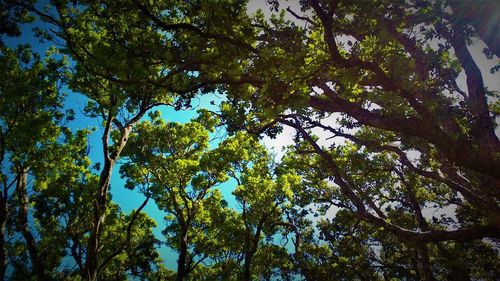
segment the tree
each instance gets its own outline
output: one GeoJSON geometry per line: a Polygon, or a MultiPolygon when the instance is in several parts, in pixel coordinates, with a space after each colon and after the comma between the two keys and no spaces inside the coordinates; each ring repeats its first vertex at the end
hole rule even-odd
{"type": "Polygon", "coordinates": [[[264,148],[248,134],[238,134],[221,142],[217,148],[208,151],[208,132],[202,124],[212,130],[216,120],[205,112],[196,120],[183,125],[176,123],[166,123],[156,114],[151,114],[152,121],[146,121],[138,124],[130,138],[130,144],[124,153],[128,160],[121,168],[121,175],[127,178],[127,186],[131,188],[139,187],[146,196],[153,198],[161,210],[166,212],[167,227],[163,232],[167,238],[167,245],[179,252],[176,279],[180,280],[202,278],[206,280],[213,278],[222,278],[250,280],[255,276],[265,277],[274,275],[273,269],[286,268],[287,254],[283,247],[276,245],[271,241],[278,232],[283,213],[291,197],[290,185],[298,183],[298,178],[285,173],[276,178],[272,175],[271,159],[264,148]],[[218,190],[214,189],[217,185],[228,180],[228,174],[238,182],[234,195],[241,208],[241,214],[226,207],[218,190]]]}
{"type": "MultiPolygon", "coordinates": [[[[145,5],[135,1],[98,3],[81,1],[72,5],[64,1],[53,2],[48,10],[40,10],[32,4],[27,4],[21,1],[16,4],[27,10],[53,26],[53,33],[41,32],[47,39],[65,41],[61,51],[69,55],[76,62],[75,71],[70,85],[73,90],[85,94],[91,101],[86,112],[95,117],[100,117],[104,120],[102,142],[104,163],[100,175],[99,184],[95,192],[95,203],[93,207],[93,227],[87,244],[85,265],[86,279],[93,280],[97,279],[100,238],[105,226],[104,222],[109,201],[109,183],[113,169],[127,143],[131,131],[140,119],[153,107],[161,105],[171,105],[178,109],[189,105],[192,97],[200,90],[206,92],[214,89],[212,80],[224,81],[201,76],[195,72],[209,64],[215,66],[218,59],[229,54],[224,47],[237,45],[252,49],[250,45],[243,43],[228,36],[215,34],[207,27],[212,27],[217,31],[232,33],[239,38],[244,38],[245,34],[254,30],[243,27],[235,33],[232,28],[213,20],[214,10],[220,12],[218,20],[226,17],[232,19],[247,17],[242,9],[244,5],[220,3],[215,10],[210,5],[180,1],[168,5],[164,3],[149,3],[145,5]],[[221,13],[225,7],[232,13],[221,13]],[[110,134],[118,136],[111,142],[110,134]],[[196,25],[206,25],[207,28],[196,25]]],[[[242,54],[234,47],[232,56],[242,54]]],[[[243,79],[235,83],[245,83],[243,79]]]]}
{"type": "Polygon", "coordinates": [[[220,143],[215,152],[215,159],[221,159],[229,168],[226,173],[236,182],[236,187],[233,192],[234,198],[238,206],[236,210],[224,207],[222,211],[215,214],[221,221],[217,226],[217,232],[211,237],[215,241],[214,250],[209,257],[209,265],[197,274],[205,280],[240,280],[269,279],[289,276],[291,266],[285,246],[280,243],[285,239],[280,236],[283,223],[285,210],[292,206],[292,186],[299,184],[299,179],[292,174],[283,169],[278,173],[275,169],[272,155],[255,138],[248,134],[240,132],[220,143]]]}
{"type": "MultiPolygon", "coordinates": [[[[222,109],[232,130],[245,129],[258,133],[264,132],[273,137],[282,125],[294,127],[301,143],[296,145],[298,156],[294,159],[295,165],[302,165],[311,154],[318,158],[307,168],[326,172],[319,180],[329,184],[311,188],[312,192],[322,194],[314,203],[327,203],[351,211],[357,217],[413,245],[409,247],[418,252],[417,262],[422,279],[432,280],[437,273],[429,262],[429,247],[450,240],[466,241],[487,237],[498,238],[498,160],[499,142],[495,132],[496,105],[495,94],[485,87],[481,73],[467,48],[474,38],[476,30],[463,21],[451,2],[451,13],[448,9],[449,1],[364,2],[324,1],[301,1],[304,17],[289,9],[296,22],[285,21],[283,15],[266,20],[258,13],[256,21],[262,32],[257,45],[260,54],[243,72],[261,82],[252,84],[226,87],[230,99],[222,109]],[[444,218],[434,218],[424,213],[432,207],[446,211],[444,218]],[[466,89],[461,89],[455,80],[462,69],[467,77],[466,89]],[[471,216],[464,219],[455,217],[465,209],[471,216]]],[[[280,1],[269,1],[278,6],[280,1]]],[[[480,249],[474,254],[482,255],[480,249]]],[[[462,275],[456,272],[450,276],[462,275]]]]}
{"type": "Polygon", "coordinates": [[[304,18],[289,10],[304,27],[277,17],[268,22],[261,15],[257,20],[263,31],[258,47],[262,52],[244,71],[251,77],[260,78],[261,84],[226,87],[231,98],[223,110],[235,129],[244,120],[250,130],[275,133],[280,123],[297,129],[299,137],[310,143],[310,148],[324,159],[319,167],[332,171],[332,179],[342,192],[356,207],[358,213],[369,221],[403,237],[425,241],[490,237],[497,237],[498,229],[498,158],[499,142],[494,132],[495,100],[488,102],[487,97],[494,94],[485,88],[480,71],[466,47],[473,37],[474,29],[457,20],[459,15],[447,12],[448,1],[427,2],[347,3],[342,2],[302,1],[302,9],[311,15],[304,18]],[[376,210],[381,202],[373,197],[370,203],[333,155],[336,151],[334,142],[319,143],[312,135],[311,130],[353,142],[367,151],[367,159],[386,153],[396,158],[394,164],[402,167],[403,178],[415,176],[447,186],[450,192],[466,200],[461,205],[472,205],[483,222],[451,231],[416,231],[399,227],[389,222],[376,210]],[[456,78],[462,67],[467,77],[467,88],[464,92],[457,85],[456,78]],[[341,113],[338,125],[321,121],[335,113],[341,113]],[[245,114],[245,119],[234,119],[238,112],[245,114]]]}
{"type": "Polygon", "coordinates": [[[219,222],[215,216],[221,206],[221,194],[214,187],[227,180],[226,171],[228,167],[216,153],[208,150],[209,144],[208,130],[204,128],[202,124],[206,125],[208,129],[213,131],[214,120],[208,114],[202,114],[199,121],[192,121],[183,125],[176,123],[165,123],[157,112],[151,114],[152,122],[145,121],[137,125],[130,138],[130,144],[123,155],[129,160],[121,166],[120,171],[123,177],[127,178],[127,187],[131,188],[140,187],[146,197],[154,199],[159,208],[167,214],[165,218],[167,226],[163,233],[167,237],[166,244],[179,253],[177,265],[176,280],[186,280],[192,271],[205,260],[212,249],[211,243],[217,233],[216,226],[219,222]]]}
{"type": "MultiPolygon", "coordinates": [[[[463,14],[464,2],[448,0],[432,1],[299,1],[302,14],[289,8],[267,20],[261,11],[249,17],[245,12],[245,1],[202,1],[142,2],[133,0],[117,3],[113,1],[53,1],[45,11],[23,1],[14,1],[0,20],[16,31],[13,19],[32,14],[49,23],[51,31],[37,31],[75,61],[66,77],[70,89],[84,94],[90,101],[85,113],[103,121],[102,144],[103,168],[92,174],[81,149],[84,136],[65,134],[66,140],[45,143],[22,136],[29,149],[6,153],[2,156],[27,155],[22,160],[11,159],[15,179],[4,181],[5,190],[16,185],[16,222],[11,225],[25,237],[8,245],[17,276],[38,274],[38,280],[61,273],[54,270],[63,248],[47,249],[46,245],[64,237],[63,232],[71,234],[69,247],[82,279],[123,278],[130,272],[141,278],[171,278],[171,274],[159,265],[150,230],[154,223],[140,212],[152,197],[168,215],[167,242],[179,251],[177,279],[196,278],[205,274],[211,278],[294,278],[298,273],[308,280],[336,277],[340,279],[458,279],[487,278],[498,275],[498,259],[492,246],[500,237],[499,194],[500,142],[495,133],[499,105],[497,93],[484,85],[483,76],[468,47],[478,38],[486,43],[485,56],[492,58],[499,53],[488,31],[469,14],[463,14]],[[161,122],[153,107],[189,108],[192,97],[215,91],[227,95],[219,114],[233,136],[213,150],[208,150],[206,126],[214,125],[207,116],[186,125],[161,122]],[[128,162],[121,171],[129,180],[128,187],[140,187],[147,197],[137,211],[125,216],[112,201],[109,194],[111,173],[125,156],[128,162]],[[275,167],[266,151],[247,134],[276,136],[286,126],[295,129],[294,145],[288,148],[282,162],[275,167]],[[215,189],[215,185],[226,180],[226,173],[239,182],[234,194],[241,210],[230,210],[215,189]],[[38,167],[31,160],[40,147],[49,160],[55,150],[75,161],[66,167],[38,167]],[[61,223],[47,215],[55,199],[66,203],[60,211],[71,222],[61,223]],[[30,201],[42,239],[34,239],[28,226],[30,201]],[[61,184],[55,172],[71,178],[68,185],[61,184]],[[27,194],[29,178],[35,180],[33,197],[27,194]],[[466,77],[465,86],[456,81],[462,71],[466,77]],[[41,261],[40,252],[50,254],[53,258],[41,261]],[[284,246],[275,241],[281,238],[293,241],[284,246]],[[454,257],[461,253],[477,263],[454,257]],[[77,202],[91,213],[80,211],[77,202]],[[286,12],[294,21],[284,20],[286,12]],[[73,193],[64,191],[70,185],[73,193]]],[[[34,121],[40,112],[50,114],[41,127],[59,136],[61,115],[42,102],[42,109],[35,108],[34,121]]],[[[268,0],[275,12],[284,1],[268,0]]],[[[49,102],[60,106],[60,99],[48,93],[49,102]]],[[[2,107],[11,112],[10,97],[2,107]]],[[[39,81],[52,81],[49,74],[39,81]]],[[[7,141],[10,132],[1,132],[7,141]]]]}
{"type": "MultiPolygon", "coordinates": [[[[88,241],[90,231],[92,227],[92,206],[94,191],[99,182],[99,177],[90,167],[91,163],[87,156],[87,139],[84,130],[74,136],[70,136],[66,144],[62,145],[54,154],[56,159],[46,159],[50,164],[44,172],[37,175],[35,186],[37,193],[33,198],[34,206],[34,216],[39,233],[44,243],[48,245],[59,245],[60,252],[47,254],[49,258],[70,259],[71,263],[60,261],[55,266],[64,265],[64,269],[60,272],[55,271],[52,275],[55,280],[65,278],[72,279],[83,278],[85,274],[85,245],[88,241]]],[[[157,240],[154,236],[152,230],[156,223],[141,211],[149,201],[145,200],[137,209],[128,214],[123,213],[117,204],[111,202],[108,207],[104,223],[108,226],[101,236],[102,245],[98,257],[99,265],[98,272],[99,280],[128,280],[129,276],[148,280],[150,272],[162,269],[161,260],[157,251],[157,240]]]]}
{"type": "Polygon", "coordinates": [[[235,216],[238,220],[239,236],[238,241],[242,241],[240,248],[236,251],[242,254],[240,280],[252,280],[256,278],[262,278],[269,279],[275,274],[274,270],[286,270],[288,265],[286,251],[281,245],[277,245],[271,241],[277,238],[285,209],[290,208],[292,196],[292,186],[298,183],[298,178],[282,170],[280,175],[276,175],[273,170],[273,161],[266,149],[244,134],[237,134],[234,141],[230,140],[223,145],[230,147],[237,147],[241,152],[236,154],[247,156],[233,164],[237,173],[233,175],[238,184],[233,193],[241,211],[241,215],[235,216]]]}
{"type": "MultiPolygon", "coordinates": [[[[295,235],[293,260],[306,280],[314,280],[338,275],[337,279],[357,280],[398,277],[419,280],[470,278],[477,275],[483,278],[498,274],[498,258],[491,245],[482,241],[471,241],[467,236],[462,239],[466,241],[430,242],[426,243],[415,239],[410,240],[388,231],[382,227],[368,220],[357,212],[356,207],[329,179],[331,175],[331,171],[314,169],[324,160],[310,148],[309,143],[304,141],[300,146],[293,147],[282,162],[289,170],[295,168],[297,173],[303,181],[300,189],[294,190],[296,206],[300,208],[288,215],[289,228],[295,235]],[[458,249],[473,256],[469,262],[452,258],[452,253],[458,249]],[[312,220],[304,218],[304,214],[313,214],[317,218],[312,220]],[[471,260],[479,260],[480,264],[473,264],[471,260]]],[[[470,206],[457,207],[457,217],[451,218],[449,214],[439,210],[460,202],[455,195],[451,195],[447,187],[430,182],[414,182],[419,178],[405,179],[405,186],[398,185],[397,178],[391,178],[393,171],[398,169],[391,161],[390,154],[379,155],[368,162],[361,148],[351,143],[338,148],[335,153],[340,155],[334,159],[350,178],[357,191],[366,196],[365,200],[374,206],[377,215],[383,216],[390,222],[403,228],[419,231],[438,230],[470,224],[478,217],[470,206]],[[424,216],[423,208],[436,203],[433,212],[438,214],[424,216]],[[383,207],[378,207],[370,198],[375,198],[383,207]]]]}
{"type": "MultiPolygon", "coordinates": [[[[3,188],[1,196],[2,209],[1,214],[1,280],[8,278],[14,280],[49,280],[67,278],[83,273],[84,252],[81,245],[88,239],[90,213],[92,204],[92,191],[98,183],[98,178],[89,168],[90,162],[87,156],[87,130],[72,132],[65,126],[73,117],[72,110],[62,112],[62,103],[64,96],[60,91],[63,61],[48,56],[43,60],[26,46],[20,46],[15,49],[3,48],[0,57],[2,74],[5,78],[0,85],[1,127],[2,184],[3,188]],[[66,257],[66,249],[74,260],[79,270],[58,269],[66,257]],[[13,268],[12,273],[6,277],[7,258],[13,268]]],[[[115,205],[111,205],[106,223],[112,230],[103,233],[104,246],[99,257],[102,262],[99,271],[100,276],[124,280],[131,270],[132,275],[141,276],[153,266],[158,266],[158,254],[155,250],[156,241],[152,234],[153,222],[139,210],[126,217],[115,205]],[[121,261],[114,259],[114,266],[109,266],[110,257],[115,257],[121,254],[121,261]],[[129,247],[124,253],[113,253],[125,244],[129,247]],[[122,228],[127,235],[117,237],[114,233],[122,228]]]]}
{"type": "Polygon", "coordinates": [[[29,194],[31,187],[29,180],[31,176],[44,169],[44,160],[52,151],[60,136],[67,133],[67,129],[59,125],[64,121],[65,117],[61,110],[63,96],[59,93],[60,81],[60,70],[65,62],[51,58],[43,60],[27,46],[19,46],[15,49],[2,47],[0,55],[1,74],[4,78],[0,86],[0,106],[1,110],[0,119],[0,150],[2,190],[0,198],[1,207],[0,214],[0,280],[4,279],[7,266],[8,233],[14,230],[20,233],[24,240],[24,244],[28,252],[32,269],[38,280],[47,280],[45,269],[50,271],[50,266],[42,260],[43,253],[47,248],[41,248],[28,222],[31,198],[29,194]],[[10,220],[13,224],[6,229],[10,220]]]}
{"type": "Polygon", "coordinates": [[[218,260],[217,263],[222,267],[228,264],[232,265],[231,275],[223,275],[223,272],[218,273],[226,278],[238,278],[242,280],[252,280],[258,278],[268,279],[274,277],[286,275],[290,265],[288,261],[286,250],[283,246],[276,242],[280,240],[279,236],[285,210],[292,205],[292,186],[298,183],[298,179],[284,170],[279,175],[275,170],[273,158],[266,149],[248,134],[239,133],[221,143],[221,155],[228,155],[225,160],[233,167],[230,174],[237,184],[233,194],[238,205],[238,213],[232,213],[227,220],[221,234],[221,246],[227,246],[227,253],[219,253],[228,258],[218,260]],[[235,272],[239,272],[238,277],[235,276],[235,272]]]}

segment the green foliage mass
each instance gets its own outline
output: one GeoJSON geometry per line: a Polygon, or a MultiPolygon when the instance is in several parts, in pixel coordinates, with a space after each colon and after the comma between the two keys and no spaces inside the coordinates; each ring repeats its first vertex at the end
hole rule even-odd
{"type": "Polygon", "coordinates": [[[447,0],[349,1],[300,0],[296,10],[287,1],[267,0],[271,15],[261,10],[249,15],[246,0],[208,1],[24,1],[10,0],[0,3],[0,33],[4,36],[19,36],[24,23],[35,22],[35,34],[51,46],[45,54],[34,52],[28,44],[8,47],[0,37],[0,253],[0,280],[477,280],[497,280],[500,275],[498,244],[500,237],[500,143],[496,134],[498,115],[498,89],[487,88],[485,72],[470,53],[475,40],[484,42],[486,59],[499,58],[498,38],[469,11],[484,13],[486,23],[492,22],[486,10],[498,11],[498,5],[447,0]],[[206,93],[221,95],[220,107],[214,111],[199,109],[197,117],[186,123],[167,122],[159,111],[168,107],[176,111],[191,109],[191,101],[206,93]],[[125,214],[110,193],[113,172],[123,177],[123,186],[113,184],[113,189],[127,188],[143,195],[135,210],[125,214]],[[292,128],[291,143],[278,158],[261,143],[262,138],[282,136],[292,128]],[[99,129],[69,127],[79,117],[76,110],[102,124],[99,129]],[[67,109],[66,101],[79,93],[87,99],[86,107],[67,109]],[[159,253],[167,248],[174,251],[175,268],[167,268],[159,253]],[[148,216],[145,206],[154,202],[163,216],[163,224],[148,216]],[[164,224],[160,238],[152,230],[164,224]],[[88,151],[97,152],[99,159],[91,159],[88,151]]]}

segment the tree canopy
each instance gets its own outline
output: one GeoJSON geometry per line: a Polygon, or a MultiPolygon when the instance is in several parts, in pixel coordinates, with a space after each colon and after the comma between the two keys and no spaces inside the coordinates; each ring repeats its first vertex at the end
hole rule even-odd
{"type": "Polygon", "coordinates": [[[0,186],[0,280],[432,280],[496,280],[500,275],[498,244],[500,236],[500,143],[497,130],[500,111],[499,84],[489,85],[487,75],[498,79],[499,59],[497,25],[500,6],[493,1],[424,0],[298,1],[266,0],[263,9],[249,14],[247,1],[25,1],[9,0],[1,3],[0,30],[0,186]],[[181,123],[167,120],[184,111],[194,112],[192,101],[206,95],[217,95],[217,109],[200,108],[189,122],[181,123]],[[112,196],[116,190],[131,190],[135,209],[126,213],[112,196]],[[50,47],[46,51],[12,42],[13,36],[30,36],[50,47]],[[267,147],[291,129],[289,144],[278,157],[267,147]],[[83,109],[69,106],[76,95],[82,95],[88,104],[83,109]],[[161,253],[166,248],[175,253],[165,257],[176,263],[174,268],[167,267],[161,253]],[[83,118],[97,120],[99,129],[80,125],[83,118]],[[154,203],[162,217],[144,210],[154,203]],[[21,33],[29,22],[35,35],[21,33]],[[481,65],[481,60],[490,60],[492,67],[481,65]],[[161,225],[161,235],[154,231],[161,225]]]}

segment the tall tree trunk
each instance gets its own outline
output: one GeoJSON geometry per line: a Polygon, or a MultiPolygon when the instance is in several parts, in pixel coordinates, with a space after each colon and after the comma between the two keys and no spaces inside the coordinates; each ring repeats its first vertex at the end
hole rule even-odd
{"type": "MultiPolygon", "coordinates": [[[[428,250],[426,243],[418,243],[415,245],[420,265],[421,265],[423,277],[423,280],[428,281],[435,281],[432,271],[432,266],[430,262],[428,250]]],[[[422,211],[417,199],[415,191],[412,185],[406,184],[408,188],[409,203],[412,207],[417,221],[421,230],[429,232],[430,228],[425,218],[422,213],[422,211]]]]}
{"type": "Polygon", "coordinates": [[[426,244],[422,243],[423,244],[417,244],[416,246],[419,259],[419,261],[421,265],[423,276],[423,280],[428,281],[434,281],[435,279],[433,275],[432,270],[431,264],[429,258],[428,250],[426,244]]]}
{"type": "Polygon", "coordinates": [[[177,281],[181,281],[187,278],[188,270],[187,266],[188,262],[188,243],[187,230],[183,230],[180,237],[180,245],[178,261],[177,274],[176,279],[177,281]]]}
{"type": "Polygon", "coordinates": [[[419,262],[418,264],[419,258],[418,251],[415,247],[414,252],[414,259],[412,259],[412,265],[415,272],[415,280],[422,280],[421,273],[420,274],[419,262]]]}
{"type": "Polygon", "coordinates": [[[26,243],[28,251],[34,272],[38,281],[44,281],[48,280],[44,272],[44,266],[41,258],[39,255],[35,239],[29,229],[28,224],[29,202],[27,192],[27,170],[28,169],[24,168],[19,171],[16,190],[19,203],[18,226],[26,243]]]}
{"type": "Polygon", "coordinates": [[[94,203],[93,222],[93,226],[87,246],[87,251],[85,271],[87,275],[83,278],[89,281],[93,281],[97,280],[99,268],[98,261],[98,253],[100,246],[99,240],[103,230],[108,202],[108,194],[112,171],[121,153],[127,142],[130,133],[134,124],[144,115],[145,111],[140,113],[126,126],[121,128],[121,136],[114,151],[110,152],[108,143],[112,125],[114,118],[112,115],[109,116],[106,124],[105,131],[102,137],[104,160],[104,166],[100,175],[99,186],[94,203]]]}
{"type": "Polygon", "coordinates": [[[260,237],[261,231],[266,218],[267,218],[267,215],[264,215],[261,219],[257,227],[257,229],[255,234],[252,238],[254,239],[249,240],[249,244],[247,249],[245,252],[245,256],[243,272],[243,280],[246,281],[250,281],[251,279],[252,274],[251,269],[253,259],[258,248],[260,237]]]}
{"type": "Polygon", "coordinates": [[[0,281],[3,281],[5,278],[5,274],[7,266],[7,253],[5,241],[5,231],[8,213],[8,198],[5,193],[1,194],[0,195],[0,250],[0,281]]]}
{"type": "Polygon", "coordinates": [[[251,263],[252,259],[251,246],[252,241],[251,234],[251,228],[247,220],[247,206],[245,201],[243,201],[242,204],[242,213],[243,221],[245,225],[245,236],[244,249],[245,255],[244,259],[243,272],[241,272],[241,280],[248,281],[251,279],[251,263]]]}
{"type": "Polygon", "coordinates": [[[254,256],[250,253],[247,253],[245,257],[243,273],[243,276],[242,280],[246,281],[250,281],[251,279],[251,264],[253,257],[254,256]]]}
{"type": "MultiPolygon", "coordinates": [[[[417,243],[415,246],[417,254],[418,259],[421,266],[421,272],[423,275],[423,280],[428,281],[435,281],[432,271],[432,266],[430,262],[428,250],[426,243],[417,243]]],[[[416,219],[421,230],[429,232],[430,228],[427,222],[422,213],[422,211],[417,199],[415,191],[412,185],[404,181],[406,186],[408,187],[408,196],[409,202],[413,209],[416,219]]]]}
{"type": "MultiPolygon", "coordinates": [[[[3,189],[0,193],[0,281],[4,281],[7,265],[7,254],[5,234],[6,226],[8,215],[9,209],[8,200],[9,196],[8,192],[9,186],[7,183],[7,179],[2,172],[3,180],[3,189]]],[[[3,163],[5,152],[5,141],[4,136],[2,131],[0,134],[0,167],[3,163]]]]}
{"type": "Polygon", "coordinates": [[[86,264],[86,280],[92,281],[97,280],[98,274],[98,259],[99,241],[106,215],[107,201],[107,195],[111,177],[111,173],[116,161],[107,159],[109,160],[105,160],[105,164],[100,176],[99,188],[98,193],[94,202],[93,231],[92,229],[87,247],[86,264]]]}

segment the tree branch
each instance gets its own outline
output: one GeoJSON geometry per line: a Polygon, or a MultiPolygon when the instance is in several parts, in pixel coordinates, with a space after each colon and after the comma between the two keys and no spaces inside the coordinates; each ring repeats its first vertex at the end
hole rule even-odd
{"type": "Polygon", "coordinates": [[[150,198],[148,195],[145,200],[143,202],[135,212],[127,227],[126,234],[126,239],[122,246],[120,247],[106,258],[98,268],[98,272],[100,272],[110,261],[121,253],[126,249],[128,249],[131,247],[132,229],[134,223],[138,217],[143,208],[146,206],[150,198]]]}
{"type": "Polygon", "coordinates": [[[245,49],[255,54],[259,54],[259,51],[251,45],[221,34],[216,34],[208,32],[205,32],[198,27],[194,25],[187,23],[177,23],[169,24],[164,22],[158,17],[152,14],[145,6],[134,0],[133,2],[137,8],[159,27],[165,31],[187,30],[196,34],[201,37],[209,39],[217,39],[239,48],[245,49]]]}

